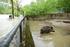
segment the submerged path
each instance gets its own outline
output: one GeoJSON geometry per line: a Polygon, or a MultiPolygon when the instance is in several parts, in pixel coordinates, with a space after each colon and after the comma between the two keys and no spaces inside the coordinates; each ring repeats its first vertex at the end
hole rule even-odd
{"type": "Polygon", "coordinates": [[[64,30],[59,28],[54,27],[55,32],[54,33],[46,34],[42,34],[44,35],[40,34],[40,30],[42,26],[43,27],[45,25],[44,21],[29,21],[31,31],[34,41],[36,47],[70,47],[70,35],[67,34],[67,35],[64,33],[68,32],[64,30]]]}

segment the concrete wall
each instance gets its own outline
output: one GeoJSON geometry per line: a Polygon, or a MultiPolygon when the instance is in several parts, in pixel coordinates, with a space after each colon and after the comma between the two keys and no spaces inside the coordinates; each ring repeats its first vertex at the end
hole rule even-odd
{"type": "Polygon", "coordinates": [[[70,19],[70,13],[57,13],[55,14],[46,14],[49,16],[46,18],[57,19],[70,19]]]}
{"type": "Polygon", "coordinates": [[[28,17],[29,20],[40,20],[53,19],[70,19],[70,13],[51,13],[53,14],[50,13],[45,16],[40,16],[36,17],[38,16],[34,17],[36,16],[32,17],[33,16],[28,17]]]}

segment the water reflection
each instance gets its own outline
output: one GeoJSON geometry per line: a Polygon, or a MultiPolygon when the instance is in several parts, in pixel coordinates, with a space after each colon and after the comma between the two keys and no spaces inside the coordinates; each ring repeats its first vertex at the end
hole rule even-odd
{"type": "Polygon", "coordinates": [[[30,21],[30,28],[34,39],[35,45],[37,47],[70,47],[70,34],[68,33],[69,31],[59,28],[55,27],[54,30],[55,28],[55,32],[52,32],[48,34],[40,34],[40,30],[43,25],[45,25],[43,21],[30,21]]]}

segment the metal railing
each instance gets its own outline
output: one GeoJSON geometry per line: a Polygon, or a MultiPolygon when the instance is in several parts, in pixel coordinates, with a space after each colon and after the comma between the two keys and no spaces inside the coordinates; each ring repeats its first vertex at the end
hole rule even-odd
{"type": "Polygon", "coordinates": [[[16,25],[12,28],[12,30],[10,30],[10,33],[7,34],[3,39],[4,40],[0,41],[0,47],[13,47],[13,46],[19,47],[22,42],[22,32],[23,32],[23,28],[22,25],[24,25],[24,22],[25,22],[25,17],[19,17],[19,19],[16,25]],[[14,41],[16,44],[14,44],[14,41]],[[15,39],[14,38],[15,38],[15,39]],[[15,41],[16,41],[16,42],[15,41]]]}

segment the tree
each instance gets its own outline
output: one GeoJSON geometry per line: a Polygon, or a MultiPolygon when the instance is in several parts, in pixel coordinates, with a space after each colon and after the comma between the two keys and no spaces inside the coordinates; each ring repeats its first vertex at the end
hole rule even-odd
{"type": "Polygon", "coordinates": [[[43,15],[43,16],[47,15],[47,13],[57,12],[58,11],[57,8],[57,0],[52,1],[54,0],[37,0],[36,4],[35,2],[33,2],[29,5],[23,7],[23,11],[24,11],[26,15],[36,16],[40,16],[43,15]]]}
{"type": "Polygon", "coordinates": [[[61,12],[62,11],[66,13],[70,13],[70,0],[58,0],[58,8],[61,12]]]}
{"type": "Polygon", "coordinates": [[[47,12],[44,5],[46,4],[37,3],[33,2],[31,4],[24,7],[23,10],[26,15],[38,16],[41,15],[46,14],[44,12],[46,11],[47,12]]]}
{"type": "Polygon", "coordinates": [[[11,0],[12,8],[12,14],[14,19],[14,16],[19,16],[20,12],[19,1],[20,0],[11,0]]]}
{"type": "Polygon", "coordinates": [[[4,2],[0,2],[0,13],[2,14],[7,13],[11,13],[11,11],[7,11],[7,10],[11,10],[10,7],[11,7],[9,3],[4,2]]]}

